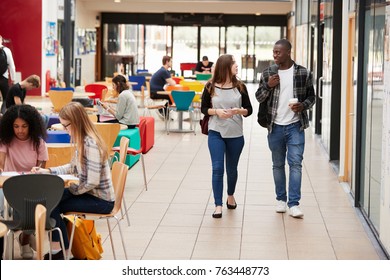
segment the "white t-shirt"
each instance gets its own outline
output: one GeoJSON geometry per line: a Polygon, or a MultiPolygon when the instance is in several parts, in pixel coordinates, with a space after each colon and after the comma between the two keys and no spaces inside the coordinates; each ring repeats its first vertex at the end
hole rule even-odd
{"type": "Polygon", "coordinates": [[[276,113],[275,123],[279,125],[287,125],[299,121],[299,116],[289,108],[289,100],[294,97],[293,90],[294,92],[294,81],[293,77],[294,71],[294,64],[288,69],[284,70],[278,69],[278,73],[280,80],[280,93],[278,102],[277,115],[276,113]]]}

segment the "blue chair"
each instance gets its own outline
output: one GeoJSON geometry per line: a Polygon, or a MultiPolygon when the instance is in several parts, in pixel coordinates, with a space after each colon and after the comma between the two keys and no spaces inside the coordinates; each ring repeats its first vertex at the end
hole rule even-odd
{"type": "Polygon", "coordinates": [[[134,82],[138,83],[136,85],[132,85],[132,89],[135,91],[141,91],[141,87],[145,85],[146,77],[144,76],[129,76],[129,82],[134,82]]]}
{"type": "Polygon", "coordinates": [[[136,73],[138,74],[143,73],[149,73],[148,69],[137,69],[136,73]]]}
{"type": "Polygon", "coordinates": [[[145,87],[146,77],[144,76],[129,76],[129,82],[133,82],[138,84],[132,85],[132,87],[133,93],[135,97],[139,97],[141,99],[139,104],[138,107],[143,108],[144,108],[145,104],[145,87]]]}
{"type": "Polygon", "coordinates": [[[50,90],[63,91],[73,91],[74,93],[74,88],[72,87],[63,87],[65,88],[59,87],[51,87],[50,90]]]}
{"type": "Polygon", "coordinates": [[[48,130],[47,133],[47,137],[45,141],[47,143],[70,143],[70,136],[67,131],[62,131],[48,130]]]}
{"type": "MultiPolygon", "coordinates": [[[[195,91],[180,91],[174,90],[172,91],[171,92],[171,96],[173,100],[174,104],[174,105],[169,107],[170,111],[177,111],[178,113],[178,122],[179,120],[178,128],[175,132],[194,132],[196,135],[194,121],[194,116],[193,114],[194,110],[192,106],[192,102],[195,95],[195,91]],[[190,116],[190,130],[187,130],[183,129],[183,112],[188,112],[190,116]]],[[[170,118],[168,119],[167,134],[169,134],[170,130],[170,124],[171,120],[170,118]]]]}

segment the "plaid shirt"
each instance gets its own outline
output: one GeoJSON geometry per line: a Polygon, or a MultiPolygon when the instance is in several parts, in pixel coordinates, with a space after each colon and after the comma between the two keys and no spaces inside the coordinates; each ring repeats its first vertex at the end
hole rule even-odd
{"type": "MultiPolygon", "coordinates": [[[[315,95],[312,78],[312,74],[305,68],[293,62],[294,64],[294,86],[293,93],[295,98],[298,98],[298,101],[302,103],[304,107],[303,111],[299,113],[299,116],[301,124],[301,130],[306,129],[309,125],[307,110],[313,106],[315,102],[315,95]]],[[[259,103],[268,102],[268,119],[271,121],[268,124],[268,129],[271,133],[274,121],[276,117],[279,97],[280,93],[280,84],[279,84],[273,88],[268,87],[268,80],[270,76],[275,74],[271,72],[271,66],[262,72],[261,81],[260,79],[259,87],[255,95],[259,103]]]]}
{"type": "Polygon", "coordinates": [[[71,184],[69,188],[70,192],[75,195],[79,195],[84,193],[88,193],[106,201],[115,201],[115,197],[108,160],[102,163],[101,156],[99,150],[100,150],[93,138],[87,136],[84,141],[84,147],[85,151],[82,159],[84,163],[82,167],[78,159],[77,149],[72,159],[71,163],[56,167],[51,167],[50,170],[52,174],[75,174],[79,179],[79,184],[71,184]]]}

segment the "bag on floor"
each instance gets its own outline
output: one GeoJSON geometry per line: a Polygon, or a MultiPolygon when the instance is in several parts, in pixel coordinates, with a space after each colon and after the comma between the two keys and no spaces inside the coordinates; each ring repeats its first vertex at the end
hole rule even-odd
{"type": "MultiPolygon", "coordinates": [[[[101,259],[103,251],[101,240],[101,235],[96,232],[95,224],[93,220],[87,220],[77,217],[76,216],[76,221],[73,242],[71,250],[74,258],[84,260],[86,259],[91,260],[97,260],[101,259]]],[[[71,234],[74,221],[74,216],[72,215],[63,216],[68,220],[67,227],[69,238],[71,234]]]]}

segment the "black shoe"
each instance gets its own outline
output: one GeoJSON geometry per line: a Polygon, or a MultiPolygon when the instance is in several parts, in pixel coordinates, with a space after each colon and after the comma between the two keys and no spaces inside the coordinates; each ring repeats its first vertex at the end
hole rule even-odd
{"type": "Polygon", "coordinates": [[[215,211],[212,215],[213,218],[222,218],[222,212],[220,213],[215,213],[215,211]]]}
{"type": "Polygon", "coordinates": [[[228,209],[236,209],[237,207],[237,203],[236,203],[233,205],[228,204],[228,200],[226,203],[228,209]]]}
{"type": "MultiPolygon", "coordinates": [[[[61,251],[57,252],[56,254],[52,254],[52,260],[63,260],[65,259],[63,253],[62,249],[61,251]]],[[[50,256],[48,252],[47,254],[44,255],[44,260],[50,260],[50,256]]]]}

